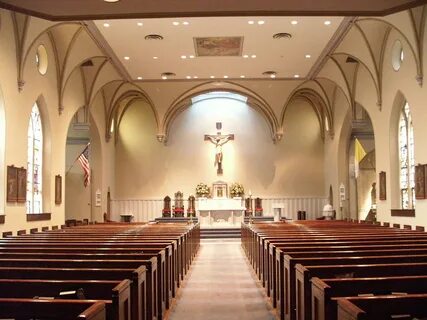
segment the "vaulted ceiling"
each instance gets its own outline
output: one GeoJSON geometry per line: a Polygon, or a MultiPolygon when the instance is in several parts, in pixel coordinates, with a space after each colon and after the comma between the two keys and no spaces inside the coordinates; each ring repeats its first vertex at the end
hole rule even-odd
{"type": "Polygon", "coordinates": [[[25,13],[50,20],[87,20],[121,18],[188,17],[215,16],[303,16],[312,15],[347,16],[353,15],[362,16],[371,15],[382,16],[420,5],[425,4],[426,0],[324,0],[318,1],[308,0],[266,0],[262,1],[256,0],[241,1],[237,0],[188,0],[184,1],[168,0],[120,0],[116,1],[86,0],[0,0],[0,7],[25,13]]]}

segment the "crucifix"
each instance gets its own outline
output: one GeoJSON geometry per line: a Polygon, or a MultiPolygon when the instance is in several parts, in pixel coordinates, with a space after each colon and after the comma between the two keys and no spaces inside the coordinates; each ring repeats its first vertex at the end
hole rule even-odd
{"type": "Polygon", "coordinates": [[[222,129],[222,125],[221,121],[216,123],[216,128],[218,131],[216,135],[204,135],[204,139],[205,141],[209,141],[214,144],[216,148],[215,155],[215,160],[214,165],[217,166],[217,175],[222,175],[223,173],[222,162],[223,159],[222,146],[231,140],[234,140],[234,134],[222,135],[220,130],[222,129]]]}

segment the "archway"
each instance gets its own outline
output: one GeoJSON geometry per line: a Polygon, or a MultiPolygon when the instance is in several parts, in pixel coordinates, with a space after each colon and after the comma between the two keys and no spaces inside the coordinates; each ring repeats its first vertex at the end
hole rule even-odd
{"type": "Polygon", "coordinates": [[[87,108],[83,107],[76,112],[71,121],[68,130],[66,145],[66,155],[65,196],[65,220],[72,219],[80,220],[87,219],[90,221],[102,221],[103,219],[100,203],[96,199],[100,194],[102,182],[102,171],[101,140],[98,130],[87,108]],[[82,155],[87,159],[87,163],[84,162],[82,155]]]}

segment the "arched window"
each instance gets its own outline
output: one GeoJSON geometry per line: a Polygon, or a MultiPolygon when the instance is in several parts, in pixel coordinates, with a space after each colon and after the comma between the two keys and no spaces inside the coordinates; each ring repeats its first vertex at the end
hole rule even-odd
{"type": "Polygon", "coordinates": [[[32,109],[28,129],[28,160],[27,169],[28,167],[27,176],[27,213],[42,213],[42,166],[43,144],[43,136],[41,119],[39,109],[36,102],[32,109]]]}
{"type": "Polygon", "coordinates": [[[415,172],[414,145],[414,138],[412,121],[409,104],[406,102],[400,114],[399,131],[399,141],[400,163],[400,179],[401,201],[402,209],[415,209],[415,178],[414,180],[415,172]]]}

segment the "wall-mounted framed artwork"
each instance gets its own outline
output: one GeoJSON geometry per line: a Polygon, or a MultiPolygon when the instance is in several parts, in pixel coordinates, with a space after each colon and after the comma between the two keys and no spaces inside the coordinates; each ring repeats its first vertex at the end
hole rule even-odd
{"type": "Polygon", "coordinates": [[[25,168],[21,167],[22,168],[17,168],[17,202],[20,203],[24,203],[26,202],[27,188],[27,171],[25,168]]]}
{"type": "Polygon", "coordinates": [[[56,175],[55,178],[55,203],[56,205],[60,205],[62,202],[62,179],[61,175],[56,175]]]}
{"type": "Polygon", "coordinates": [[[18,172],[18,168],[17,168],[12,165],[13,166],[7,166],[7,197],[6,201],[10,203],[15,202],[17,202],[18,192],[18,178],[17,174],[18,172]]]}
{"type": "Polygon", "coordinates": [[[379,200],[386,200],[386,172],[382,171],[379,174],[379,200]]]}
{"type": "Polygon", "coordinates": [[[425,199],[426,197],[425,186],[426,188],[426,177],[425,172],[426,166],[424,165],[419,164],[415,166],[415,198],[418,199],[425,199]]]}

